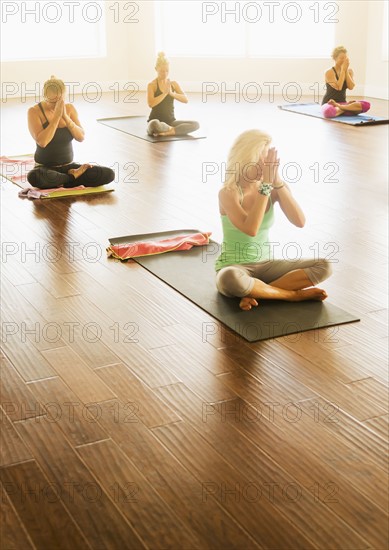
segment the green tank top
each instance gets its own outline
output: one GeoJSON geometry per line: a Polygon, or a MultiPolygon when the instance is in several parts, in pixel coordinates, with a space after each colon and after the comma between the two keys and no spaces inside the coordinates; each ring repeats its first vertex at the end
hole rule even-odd
{"type": "Polygon", "coordinates": [[[270,247],[265,243],[269,243],[269,230],[274,222],[274,209],[272,201],[270,196],[270,205],[269,210],[265,212],[263,220],[256,236],[250,236],[241,231],[233,225],[227,215],[221,215],[221,219],[223,231],[223,240],[220,254],[216,261],[215,266],[217,272],[225,266],[243,263],[251,263],[271,260],[270,247]]]}

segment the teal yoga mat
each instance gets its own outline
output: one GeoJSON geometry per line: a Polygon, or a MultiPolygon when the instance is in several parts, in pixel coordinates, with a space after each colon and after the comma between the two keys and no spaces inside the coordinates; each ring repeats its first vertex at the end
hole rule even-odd
{"type": "Polygon", "coordinates": [[[346,116],[342,115],[334,118],[325,118],[322,114],[320,105],[316,103],[308,103],[306,104],[294,104],[280,105],[279,108],[286,111],[310,116],[323,119],[328,121],[342,123],[355,126],[363,126],[383,124],[389,123],[389,118],[379,117],[367,114],[362,114],[351,116],[346,116]]]}
{"type": "MultiPolygon", "coordinates": [[[[244,311],[239,308],[239,298],[227,298],[218,293],[215,284],[215,273],[214,265],[221,246],[212,240],[209,245],[193,248],[188,251],[178,251],[133,259],[154,275],[248,341],[252,342],[315,329],[359,321],[360,319],[330,303],[311,301],[296,303],[278,301],[262,300],[259,306],[249,311],[244,311]]],[[[182,229],[180,230],[128,236],[109,239],[111,246],[139,241],[169,238],[174,236],[200,232],[194,229],[182,229]]],[[[204,326],[205,336],[218,328],[208,325],[204,326]]]]}
{"type": "Polygon", "coordinates": [[[153,143],[160,142],[165,142],[183,140],[193,140],[206,138],[206,136],[202,134],[200,130],[184,136],[167,136],[155,137],[147,135],[147,117],[143,116],[127,116],[123,117],[120,117],[97,119],[100,123],[133,136],[153,143]]]}

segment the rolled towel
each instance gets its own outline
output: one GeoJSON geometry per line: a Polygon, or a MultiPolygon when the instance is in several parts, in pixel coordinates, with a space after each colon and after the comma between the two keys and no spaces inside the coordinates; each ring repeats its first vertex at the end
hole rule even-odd
{"type": "Polygon", "coordinates": [[[173,237],[168,239],[131,242],[133,243],[124,243],[107,247],[107,256],[122,260],[126,260],[135,257],[152,255],[181,250],[188,250],[195,246],[201,246],[209,244],[209,238],[212,232],[203,232],[205,233],[185,234],[173,237]]]}

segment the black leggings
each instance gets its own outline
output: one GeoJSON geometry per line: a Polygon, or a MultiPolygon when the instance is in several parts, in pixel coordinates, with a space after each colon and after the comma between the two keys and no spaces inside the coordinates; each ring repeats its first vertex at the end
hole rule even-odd
{"type": "Polygon", "coordinates": [[[75,163],[71,163],[64,166],[58,167],[37,166],[27,174],[27,180],[32,186],[41,189],[48,189],[61,187],[70,188],[82,185],[86,187],[96,187],[101,185],[105,185],[111,182],[115,179],[115,172],[110,168],[97,165],[87,169],[83,174],[76,179],[74,175],[66,173],[71,169],[77,169],[82,165],[75,163]]]}

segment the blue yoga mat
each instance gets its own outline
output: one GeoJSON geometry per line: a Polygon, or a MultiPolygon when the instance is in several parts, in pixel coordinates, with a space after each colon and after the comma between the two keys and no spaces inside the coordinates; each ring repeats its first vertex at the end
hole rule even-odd
{"type": "Polygon", "coordinates": [[[389,123],[389,119],[384,117],[379,117],[371,115],[362,115],[362,114],[351,116],[340,115],[340,116],[333,118],[325,118],[321,111],[321,105],[314,103],[309,103],[305,104],[294,104],[280,105],[279,108],[286,111],[297,113],[323,119],[329,121],[342,123],[355,126],[365,126],[370,125],[385,124],[389,123]]]}

